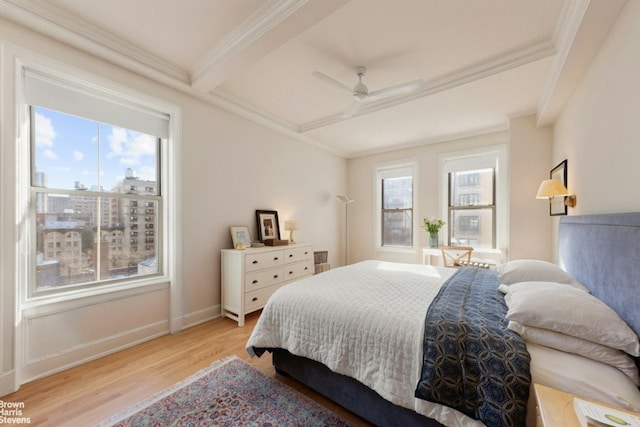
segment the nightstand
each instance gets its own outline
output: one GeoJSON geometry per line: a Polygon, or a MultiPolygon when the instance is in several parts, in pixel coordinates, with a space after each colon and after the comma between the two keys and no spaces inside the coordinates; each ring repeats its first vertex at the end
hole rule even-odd
{"type": "Polygon", "coordinates": [[[598,402],[554,389],[549,387],[538,384],[534,384],[534,389],[536,401],[537,414],[536,423],[537,427],[581,427],[574,410],[573,401],[573,397],[578,397],[584,400],[594,402],[600,405],[607,406],[623,412],[627,412],[637,416],[638,414],[614,406],[609,404],[598,402]]]}

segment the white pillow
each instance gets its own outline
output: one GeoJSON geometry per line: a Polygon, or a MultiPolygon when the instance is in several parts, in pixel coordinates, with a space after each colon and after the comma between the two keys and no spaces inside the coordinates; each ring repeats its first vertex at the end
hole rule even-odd
{"type": "Polygon", "coordinates": [[[554,282],[562,284],[568,284],[588,292],[587,288],[557,265],[546,261],[530,259],[521,259],[507,262],[498,267],[498,279],[500,284],[511,285],[520,282],[535,281],[554,282]]]}
{"type": "Polygon", "coordinates": [[[559,286],[554,283],[537,283],[534,287],[526,282],[509,286],[504,299],[508,307],[506,319],[528,326],[551,330],[624,351],[634,356],[640,356],[640,345],[638,337],[613,309],[592,295],[571,286],[559,286]]]}
{"type": "Polygon", "coordinates": [[[580,355],[612,366],[620,370],[632,380],[636,385],[640,385],[640,375],[634,361],[629,355],[622,351],[576,337],[549,330],[529,326],[525,326],[516,322],[510,321],[508,325],[509,329],[514,331],[521,335],[526,341],[535,343],[566,352],[580,355]]]}

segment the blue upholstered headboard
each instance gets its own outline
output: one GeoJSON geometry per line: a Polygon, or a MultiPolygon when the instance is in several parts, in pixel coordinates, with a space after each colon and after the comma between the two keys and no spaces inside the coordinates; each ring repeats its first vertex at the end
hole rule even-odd
{"type": "Polygon", "coordinates": [[[559,234],[559,260],[562,267],[586,286],[597,297],[614,309],[639,336],[640,334],[640,213],[631,213],[571,216],[565,216],[560,219],[559,234]]]}

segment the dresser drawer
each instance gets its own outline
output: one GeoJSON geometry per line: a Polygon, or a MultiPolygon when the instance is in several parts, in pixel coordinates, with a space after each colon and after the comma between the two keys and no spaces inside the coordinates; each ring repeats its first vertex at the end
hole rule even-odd
{"type": "MultiPolygon", "coordinates": [[[[305,247],[293,248],[289,248],[284,250],[284,263],[293,263],[305,260],[313,260],[313,251],[311,246],[303,246],[305,247]]],[[[313,263],[313,261],[310,262],[313,263]]]]}
{"type": "Polygon", "coordinates": [[[307,260],[293,264],[289,264],[285,265],[284,270],[284,279],[288,281],[297,279],[298,278],[311,275],[313,272],[313,263],[311,260],[307,260]]]}
{"type": "Polygon", "coordinates": [[[253,291],[245,293],[245,312],[248,313],[264,307],[264,306],[269,298],[281,285],[276,285],[268,287],[263,288],[253,291]]]}
{"type": "Polygon", "coordinates": [[[288,280],[286,276],[283,268],[274,268],[274,269],[254,271],[245,275],[245,291],[250,291],[268,286],[271,286],[280,283],[284,280],[288,280]]]}
{"type": "Polygon", "coordinates": [[[269,268],[279,266],[283,264],[285,258],[284,251],[273,251],[269,252],[252,254],[247,254],[245,258],[245,271],[249,272],[261,269],[269,268]]]}

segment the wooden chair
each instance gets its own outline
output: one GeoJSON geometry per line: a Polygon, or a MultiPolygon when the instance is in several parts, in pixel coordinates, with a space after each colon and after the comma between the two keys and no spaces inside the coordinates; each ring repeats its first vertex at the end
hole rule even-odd
{"type": "Polygon", "coordinates": [[[490,265],[486,263],[471,261],[471,256],[473,249],[472,247],[456,246],[442,246],[440,247],[443,257],[443,265],[446,267],[463,267],[468,266],[486,269],[490,269],[490,265]]]}
{"type": "Polygon", "coordinates": [[[440,247],[443,257],[443,265],[446,267],[460,267],[467,266],[471,265],[471,254],[474,248],[470,247],[460,246],[442,246],[440,247]]]}

